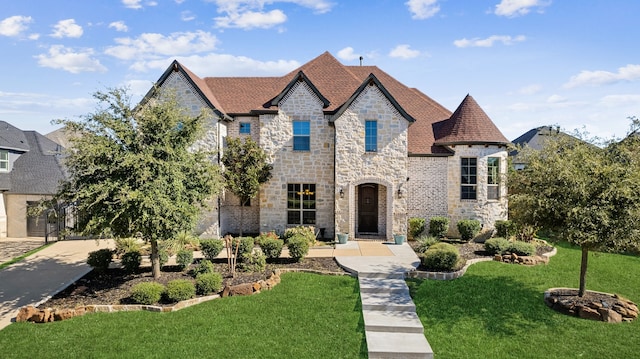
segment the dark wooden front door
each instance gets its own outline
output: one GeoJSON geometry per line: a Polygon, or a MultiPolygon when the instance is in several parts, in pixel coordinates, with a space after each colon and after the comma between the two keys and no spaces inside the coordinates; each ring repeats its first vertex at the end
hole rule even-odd
{"type": "Polygon", "coordinates": [[[364,184],[359,186],[358,197],[358,233],[378,233],[378,184],[364,184]]]}

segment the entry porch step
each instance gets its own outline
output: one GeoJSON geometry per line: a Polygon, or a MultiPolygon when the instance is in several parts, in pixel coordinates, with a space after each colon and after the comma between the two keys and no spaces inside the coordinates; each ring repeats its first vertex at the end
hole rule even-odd
{"type": "Polygon", "coordinates": [[[422,333],[404,333],[384,332],[366,331],[366,336],[369,358],[374,359],[433,359],[433,352],[428,342],[422,333]]]}

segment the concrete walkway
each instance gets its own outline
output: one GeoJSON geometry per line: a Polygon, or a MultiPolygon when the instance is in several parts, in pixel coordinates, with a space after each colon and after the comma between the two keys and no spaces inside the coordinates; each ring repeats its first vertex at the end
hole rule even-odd
{"type": "Polygon", "coordinates": [[[15,317],[19,308],[29,305],[36,306],[45,301],[90,271],[91,267],[86,264],[88,253],[103,248],[114,248],[113,241],[107,240],[76,240],[72,241],[60,241],[0,271],[0,330],[10,324],[15,317]]]}

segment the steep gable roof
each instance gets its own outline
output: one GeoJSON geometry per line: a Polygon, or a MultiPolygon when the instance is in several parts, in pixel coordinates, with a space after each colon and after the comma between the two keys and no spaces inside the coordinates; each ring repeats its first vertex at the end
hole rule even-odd
{"type": "Polygon", "coordinates": [[[24,152],[29,151],[29,146],[26,138],[23,131],[8,123],[4,121],[0,121],[0,148],[3,149],[12,150],[20,152],[24,152]]]}
{"type": "Polygon", "coordinates": [[[25,136],[31,149],[29,152],[22,154],[14,163],[11,173],[11,186],[10,193],[31,194],[53,194],[56,192],[60,182],[66,178],[61,161],[60,154],[62,147],[39,133],[34,131],[24,131],[25,136]]]}
{"type": "Polygon", "coordinates": [[[475,144],[506,144],[510,143],[499,130],[484,111],[480,107],[472,96],[467,95],[450,118],[444,121],[434,124],[434,132],[436,136],[436,145],[475,144]]]}
{"type": "Polygon", "coordinates": [[[327,108],[330,104],[329,100],[325,98],[315,86],[304,73],[303,71],[299,71],[297,75],[293,78],[281,93],[272,100],[269,104],[264,106],[277,106],[280,102],[291,90],[297,82],[302,82],[306,83],[313,92],[320,100],[323,104],[323,108],[327,108]]]}

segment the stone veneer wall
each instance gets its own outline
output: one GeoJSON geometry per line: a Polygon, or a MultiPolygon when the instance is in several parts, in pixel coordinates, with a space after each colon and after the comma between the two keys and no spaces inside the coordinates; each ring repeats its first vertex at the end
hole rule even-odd
{"type": "Polygon", "coordinates": [[[316,184],[316,228],[325,228],[325,237],[334,236],[334,213],[333,209],[334,197],[334,130],[329,124],[323,113],[322,103],[305,82],[298,82],[279,104],[279,112],[275,115],[269,114],[260,116],[260,143],[273,165],[272,177],[270,181],[262,186],[260,197],[260,231],[276,230],[281,233],[288,227],[287,222],[287,183],[305,183],[316,184]],[[293,120],[301,120],[310,121],[310,151],[293,151],[293,120]]]}
{"type": "MultiPolygon", "coordinates": [[[[173,71],[168,77],[163,84],[163,89],[174,91],[178,102],[194,116],[199,115],[203,108],[208,108],[204,101],[181,73],[173,71]]],[[[218,155],[223,136],[226,136],[226,123],[219,120],[221,119],[211,111],[206,112],[207,119],[205,132],[202,139],[198,141],[194,144],[193,148],[211,152],[217,155],[211,160],[219,164],[218,155]]],[[[220,237],[218,196],[209,200],[209,209],[204,209],[196,227],[196,233],[204,237],[220,237]]]]}
{"type": "Polygon", "coordinates": [[[427,226],[431,217],[438,216],[448,216],[448,210],[447,172],[448,164],[448,157],[409,157],[407,190],[408,216],[410,218],[414,217],[425,218],[427,226]]]}
{"type": "Polygon", "coordinates": [[[387,192],[379,197],[379,214],[385,217],[384,221],[379,221],[378,234],[390,239],[394,233],[406,233],[407,225],[407,206],[406,195],[401,198],[397,196],[398,185],[406,183],[407,171],[407,133],[409,122],[400,115],[376,86],[367,86],[350,107],[335,121],[336,137],[336,194],[343,188],[345,198],[335,195],[335,221],[336,231],[350,234],[351,239],[356,234],[357,202],[356,189],[358,185],[366,183],[376,183],[387,192]],[[365,120],[378,120],[378,152],[365,152],[365,120]]]}
{"type": "Polygon", "coordinates": [[[487,157],[501,157],[500,169],[504,180],[507,172],[507,152],[505,147],[477,145],[452,145],[455,155],[448,158],[448,215],[450,219],[450,233],[458,236],[456,224],[460,219],[477,219],[481,221],[484,230],[494,228],[495,220],[503,220],[508,218],[507,191],[506,180],[501,181],[500,190],[500,198],[496,200],[487,200],[487,157]],[[460,200],[461,157],[473,157],[477,158],[477,200],[460,200]]]}

